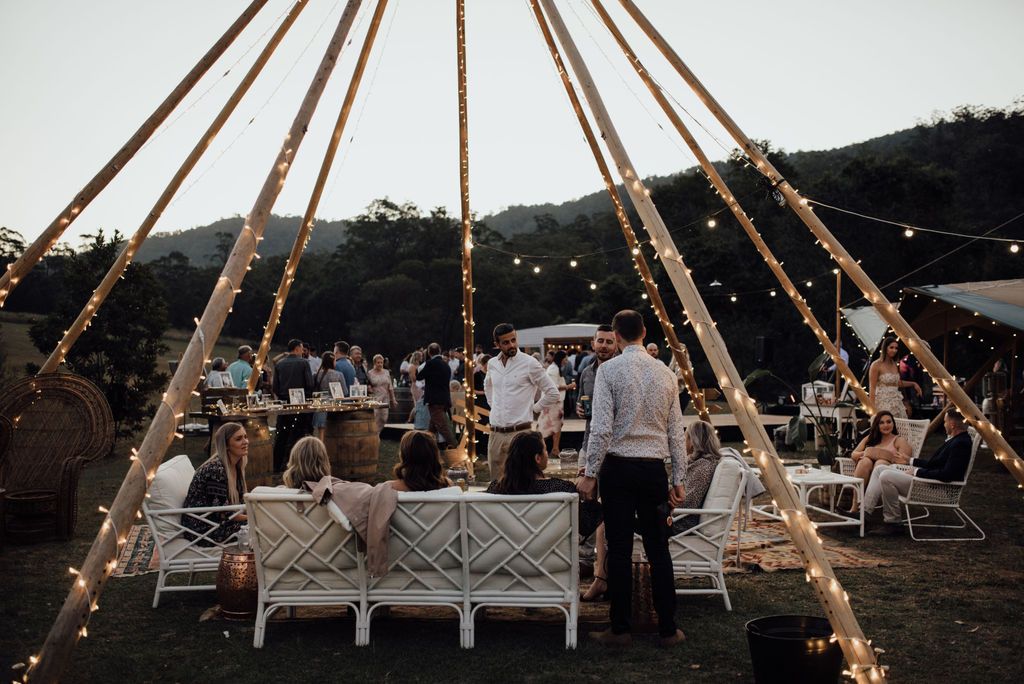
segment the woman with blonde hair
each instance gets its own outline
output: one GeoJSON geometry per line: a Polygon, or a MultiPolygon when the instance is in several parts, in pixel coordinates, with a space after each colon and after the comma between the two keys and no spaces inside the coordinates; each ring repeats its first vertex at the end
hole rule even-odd
{"type": "Polygon", "coordinates": [[[331,476],[331,465],[325,445],[321,440],[313,436],[306,436],[297,441],[290,452],[287,467],[283,474],[284,487],[303,489],[307,482],[318,483],[322,478],[331,476]]]}
{"type": "MultiPolygon", "coordinates": [[[[235,421],[222,424],[214,436],[211,456],[195,472],[183,505],[184,508],[202,508],[241,504],[246,491],[245,472],[248,459],[249,441],[244,427],[235,421]]],[[[207,547],[214,542],[223,542],[235,534],[246,520],[246,515],[241,512],[233,514],[223,512],[204,517],[182,515],[182,525],[206,537],[198,543],[207,547]]]]}

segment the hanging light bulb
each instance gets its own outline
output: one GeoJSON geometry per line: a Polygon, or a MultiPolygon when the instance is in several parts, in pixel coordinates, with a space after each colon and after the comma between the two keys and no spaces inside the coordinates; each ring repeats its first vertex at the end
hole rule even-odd
{"type": "Polygon", "coordinates": [[[541,269],[539,265],[537,265],[533,267],[533,271],[535,274],[539,274],[541,271],[541,269]]]}
{"type": "Polygon", "coordinates": [[[578,264],[578,262],[576,258],[572,258],[571,260],[570,258],[569,264],[571,268],[576,268],[578,264]]]}
{"type": "Polygon", "coordinates": [[[914,233],[914,230],[909,227],[905,229],[904,234],[905,237],[909,238],[913,237],[914,233]]]}
{"type": "Polygon", "coordinates": [[[590,289],[592,290],[596,290],[597,288],[597,284],[593,282],[591,282],[590,285],[590,289]]]}
{"type": "Polygon", "coordinates": [[[731,302],[735,302],[737,301],[737,297],[734,295],[733,294],[730,298],[731,302]]]}
{"type": "Polygon", "coordinates": [[[513,261],[515,265],[520,265],[521,263],[521,258],[517,255],[516,254],[513,261]]]}
{"type": "Polygon", "coordinates": [[[777,296],[776,295],[776,291],[775,290],[771,290],[770,292],[770,296],[773,297],[777,296]]]}
{"type": "Polygon", "coordinates": [[[707,224],[708,228],[715,228],[717,224],[716,220],[713,218],[709,219],[708,218],[707,224]]]}
{"type": "Polygon", "coordinates": [[[1010,246],[1010,252],[1015,254],[1019,252],[1020,251],[1020,247],[1018,243],[1012,243],[1010,246]]]}
{"type": "Polygon", "coordinates": [[[634,256],[636,256],[640,254],[640,249],[637,247],[633,247],[631,251],[634,256]]]}
{"type": "Polygon", "coordinates": [[[806,282],[806,286],[808,287],[812,287],[813,283],[811,280],[809,280],[806,282]]]}
{"type": "Polygon", "coordinates": [[[648,295],[646,293],[642,293],[641,297],[643,300],[647,300],[648,299],[648,295]]]}

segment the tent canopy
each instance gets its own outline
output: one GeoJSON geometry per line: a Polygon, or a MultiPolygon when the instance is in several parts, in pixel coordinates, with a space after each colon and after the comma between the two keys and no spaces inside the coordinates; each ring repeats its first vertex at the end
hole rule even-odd
{"type": "Polygon", "coordinates": [[[924,339],[934,339],[946,331],[959,330],[973,327],[999,337],[1005,337],[1024,330],[1024,279],[934,285],[906,288],[900,311],[924,339]]]}
{"type": "Polygon", "coordinates": [[[859,340],[869,350],[875,349],[881,341],[889,325],[882,319],[873,306],[867,306],[841,309],[842,313],[859,340]]]}

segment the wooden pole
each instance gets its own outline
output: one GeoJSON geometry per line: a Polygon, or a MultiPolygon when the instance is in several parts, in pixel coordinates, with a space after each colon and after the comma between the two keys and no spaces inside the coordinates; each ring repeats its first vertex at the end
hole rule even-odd
{"type": "Polygon", "coordinates": [[[0,308],[17,285],[54,245],[77,217],[135,155],[163,122],[264,6],[268,0],[254,0],[153,112],[133,135],[77,194],[74,198],[17,260],[8,266],[7,270],[0,277],[0,308]]]}
{"type": "Polygon", "coordinates": [[[781,261],[777,260],[726,183],[652,77],[643,65],[599,0],[591,0],[594,7],[639,76],[694,155],[717,192],[729,208],[772,272],[819,342],[835,363],[839,375],[845,377],[861,402],[869,413],[873,412],[873,407],[866,392],[812,312],[805,299],[783,269],[781,261]]]}
{"type": "Polygon", "coordinates": [[[650,199],[649,192],[630,161],[586,66],[560,16],[553,0],[541,0],[546,15],[580,84],[625,186],[680,297],[690,320],[733,412],[792,538],[802,557],[808,576],[826,612],[848,661],[861,681],[882,678],[874,654],[862,633],[843,590],[826,558],[819,538],[792,486],[768,436],[758,419],[755,402],[746,393],[742,380],[667,228],[650,199]]]}
{"type": "Polygon", "coordinates": [[[752,160],[756,168],[780,190],[790,207],[837,262],[882,317],[941,387],[966,420],[980,432],[998,460],[1004,461],[1020,485],[1024,487],[1024,463],[1000,432],[983,414],[893,305],[888,302],[880,290],[812,210],[812,206],[789,183],[729,116],[657,31],[636,7],[632,0],[620,0],[621,3],[677,71],[752,160]]]}
{"type": "Polygon", "coordinates": [[[272,207],[284,184],[291,164],[301,143],[360,6],[362,0],[349,0],[336,30],[273,165],[217,282],[210,299],[139,449],[133,455],[129,470],[96,537],[38,657],[30,658],[30,666],[24,677],[26,681],[57,682],[66,666],[77,640],[83,636],[91,611],[95,609],[104,584],[116,566],[116,558],[163,456],[175,437],[176,420],[186,411],[193,390],[202,374],[204,363],[221,330],[235,295],[254,257],[272,207]]]}
{"type": "Polygon", "coordinates": [[[610,171],[592,128],[566,69],[553,37],[536,0],[531,0],[531,5],[564,87],[605,184],[606,189],[615,209],[615,213],[644,285],[648,298],[661,326],[668,344],[701,420],[711,423],[703,394],[696,383],[689,358],[676,333],[655,281],[630,222],[610,171]]]}
{"type": "Polygon", "coordinates": [[[40,370],[39,374],[55,372],[77,340],[87,328],[109,294],[127,268],[172,199],[256,79],[288,31],[308,4],[308,0],[297,0],[283,21],[212,123],[180,167],[143,222],[124,247],[80,313],[51,353],[40,370]]]}
{"type": "MultiPolygon", "coordinates": [[[[835,348],[841,353],[841,300],[842,278],[842,271],[836,269],[836,307],[835,312],[836,328],[835,348]]],[[[837,372],[834,379],[835,383],[835,396],[837,401],[842,400],[840,384],[840,374],[837,367],[837,372]]]]}
{"type": "MultiPolygon", "coordinates": [[[[459,122],[459,162],[462,238],[462,270],[464,353],[465,359],[464,372],[466,449],[467,465],[471,473],[476,456],[475,426],[477,418],[473,380],[475,365],[473,357],[474,335],[472,260],[471,251],[473,247],[472,224],[469,189],[469,138],[468,127],[465,4],[464,0],[455,0],[456,29],[458,118],[459,122]]],[[[455,445],[446,445],[450,448],[455,445]]]]}
{"type": "Polygon", "coordinates": [[[380,0],[375,9],[333,131],[299,229],[295,239],[275,295],[271,310],[253,366],[253,371],[248,382],[248,392],[255,392],[261,371],[269,355],[271,344],[300,261],[313,229],[316,212],[359,88],[388,0],[380,0]]]}

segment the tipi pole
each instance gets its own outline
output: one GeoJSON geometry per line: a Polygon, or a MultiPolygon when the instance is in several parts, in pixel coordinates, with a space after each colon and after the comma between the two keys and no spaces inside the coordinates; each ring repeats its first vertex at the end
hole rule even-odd
{"type": "Polygon", "coordinates": [[[247,8],[198,62],[125,144],[76,195],[66,207],[25,251],[0,277],[0,308],[16,286],[60,238],[74,220],[111,181],[134,156],[173,110],[266,4],[267,0],[254,0],[247,8]]]}
{"type": "Polygon", "coordinates": [[[749,446],[759,466],[794,543],[800,552],[808,576],[826,612],[849,664],[857,679],[864,682],[882,679],[883,675],[849,605],[846,595],[834,574],[812,524],[794,491],[786,472],[758,418],[754,401],[746,394],[741,378],[715,325],[661,217],[650,200],[649,193],[632,165],[586,66],[560,16],[553,0],[541,0],[546,14],[590,105],[591,110],[618,168],[621,178],[682,301],[686,312],[749,446]]]}
{"type": "Polygon", "coordinates": [[[819,342],[832,359],[838,370],[846,379],[862,404],[872,413],[874,408],[856,376],[843,359],[827,333],[812,312],[806,301],[784,270],[781,263],[773,254],[717,170],[641,62],[599,0],[591,0],[605,25],[611,33],[633,67],[698,161],[717,192],[723,199],[776,278],[819,342]]]}
{"type": "MultiPolygon", "coordinates": [[[[842,279],[842,271],[835,269],[836,281],[836,306],[835,311],[836,329],[835,346],[837,350],[841,350],[841,341],[842,337],[841,328],[841,301],[842,279]]],[[[838,371],[835,376],[835,396],[837,400],[841,400],[840,378],[840,374],[838,371]]],[[[869,406],[869,410],[874,408],[869,406]]]]}
{"type": "Polygon", "coordinates": [[[57,682],[67,664],[77,639],[86,636],[86,625],[106,581],[116,566],[116,558],[162,458],[175,436],[176,421],[187,409],[191,394],[202,373],[206,357],[219,335],[234,298],[254,257],[271,209],[283,186],[291,164],[302,141],[361,4],[361,0],[349,0],[334,34],[274,163],[216,284],[210,299],[140,447],[133,455],[128,473],[119,490],[80,570],[75,570],[76,578],[38,657],[30,657],[30,666],[24,677],[26,681],[57,682]]]}
{"type": "MultiPolygon", "coordinates": [[[[462,237],[462,287],[464,334],[464,353],[465,359],[463,384],[465,396],[466,453],[467,467],[472,475],[474,466],[476,447],[475,429],[476,419],[475,395],[473,377],[475,365],[473,355],[474,344],[473,287],[471,250],[473,246],[472,220],[469,191],[469,136],[468,129],[465,6],[464,0],[455,0],[457,67],[457,87],[459,130],[459,163],[462,237]]],[[[449,448],[455,445],[445,445],[449,448]]]]}
{"type": "Polygon", "coordinates": [[[89,325],[111,291],[127,268],[172,199],[256,79],[292,25],[308,4],[308,0],[297,0],[283,21],[212,123],[180,167],[143,222],[127,243],[76,319],[71,325],[39,371],[39,375],[56,371],[70,350],[89,325]]]}
{"type": "Polygon", "coordinates": [[[573,86],[537,0],[531,0],[531,5],[562,82],[603,179],[628,247],[631,249],[636,267],[639,271],[649,299],[654,310],[695,407],[703,421],[711,422],[703,395],[696,383],[690,362],[672,324],[653,276],[629,220],[612,176],[585,112],[573,86]]]}
{"type": "Polygon", "coordinates": [[[282,275],[256,357],[248,384],[248,392],[255,392],[261,371],[269,355],[271,344],[300,261],[313,229],[316,212],[359,88],[388,0],[380,0],[373,15],[339,113],[301,224],[282,275]]]}
{"type": "Polygon", "coordinates": [[[1024,487],[1024,463],[995,426],[987,419],[909,324],[824,224],[814,213],[811,207],[778,171],[724,110],[640,11],[631,0],[619,0],[622,4],[671,64],[751,159],[757,168],[784,196],[789,206],[872,304],[880,315],[919,360],[930,375],[942,388],[955,406],[980,433],[999,461],[1004,462],[1020,484],[1024,487]]]}

